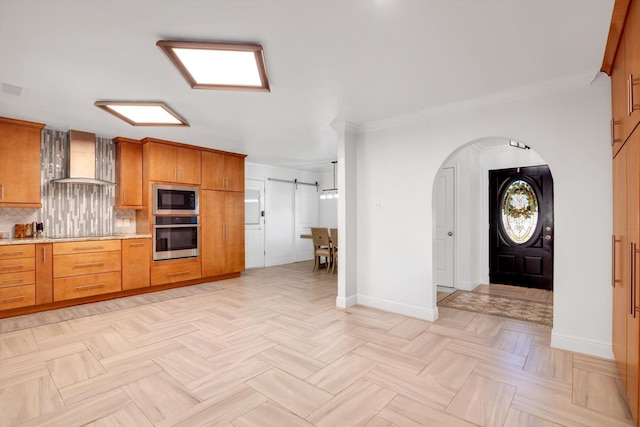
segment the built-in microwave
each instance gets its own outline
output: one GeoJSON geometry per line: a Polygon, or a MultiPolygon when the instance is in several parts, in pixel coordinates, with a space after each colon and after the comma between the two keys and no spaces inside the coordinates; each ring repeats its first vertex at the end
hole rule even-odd
{"type": "Polygon", "coordinates": [[[152,215],[197,215],[199,208],[199,191],[198,187],[180,186],[178,185],[152,184],[152,202],[153,204],[152,215]]]}
{"type": "Polygon", "coordinates": [[[155,216],[153,227],[153,260],[157,261],[195,257],[199,256],[199,225],[197,216],[155,216]]]}

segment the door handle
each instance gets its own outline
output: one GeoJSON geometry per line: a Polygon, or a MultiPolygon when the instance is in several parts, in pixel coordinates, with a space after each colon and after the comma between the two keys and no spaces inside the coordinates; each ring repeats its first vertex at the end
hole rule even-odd
{"type": "Polygon", "coordinates": [[[552,240],[552,236],[550,235],[545,235],[544,239],[548,241],[552,240]]]}
{"type": "Polygon", "coordinates": [[[451,231],[450,231],[446,234],[449,236],[453,236],[453,232],[451,231]]]}

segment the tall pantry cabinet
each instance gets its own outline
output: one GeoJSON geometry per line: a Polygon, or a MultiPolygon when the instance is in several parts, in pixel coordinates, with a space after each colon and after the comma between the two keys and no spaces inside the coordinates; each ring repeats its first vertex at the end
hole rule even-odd
{"type": "Polygon", "coordinates": [[[639,284],[640,268],[640,128],[638,124],[640,120],[640,0],[616,0],[602,69],[611,75],[612,99],[611,141],[613,158],[613,225],[612,248],[612,283],[613,291],[612,348],[635,425],[639,426],[639,396],[640,384],[639,369],[640,347],[640,288],[639,284]]]}

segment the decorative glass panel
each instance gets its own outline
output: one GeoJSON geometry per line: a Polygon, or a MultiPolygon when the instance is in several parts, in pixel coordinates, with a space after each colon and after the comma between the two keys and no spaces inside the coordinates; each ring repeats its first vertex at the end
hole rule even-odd
{"type": "Polygon", "coordinates": [[[530,240],[536,228],[538,221],[538,201],[534,190],[529,184],[522,180],[517,180],[510,184],[504,194],[502,202],[502,222],[506,233],[510,240],[517,244],[523,244],[530,240]]]}

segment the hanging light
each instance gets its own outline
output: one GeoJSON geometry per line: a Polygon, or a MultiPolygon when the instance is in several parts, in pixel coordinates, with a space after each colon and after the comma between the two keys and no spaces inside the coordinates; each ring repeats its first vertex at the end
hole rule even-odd
{"type": "Polygon", "coordinates": [[[333,188],[329,189],[324,189],[320,197],[321,200],[338,198],[338,190],[336,186],[336,167],[337,161],[332,161],[333,167],[333,188]]]}

